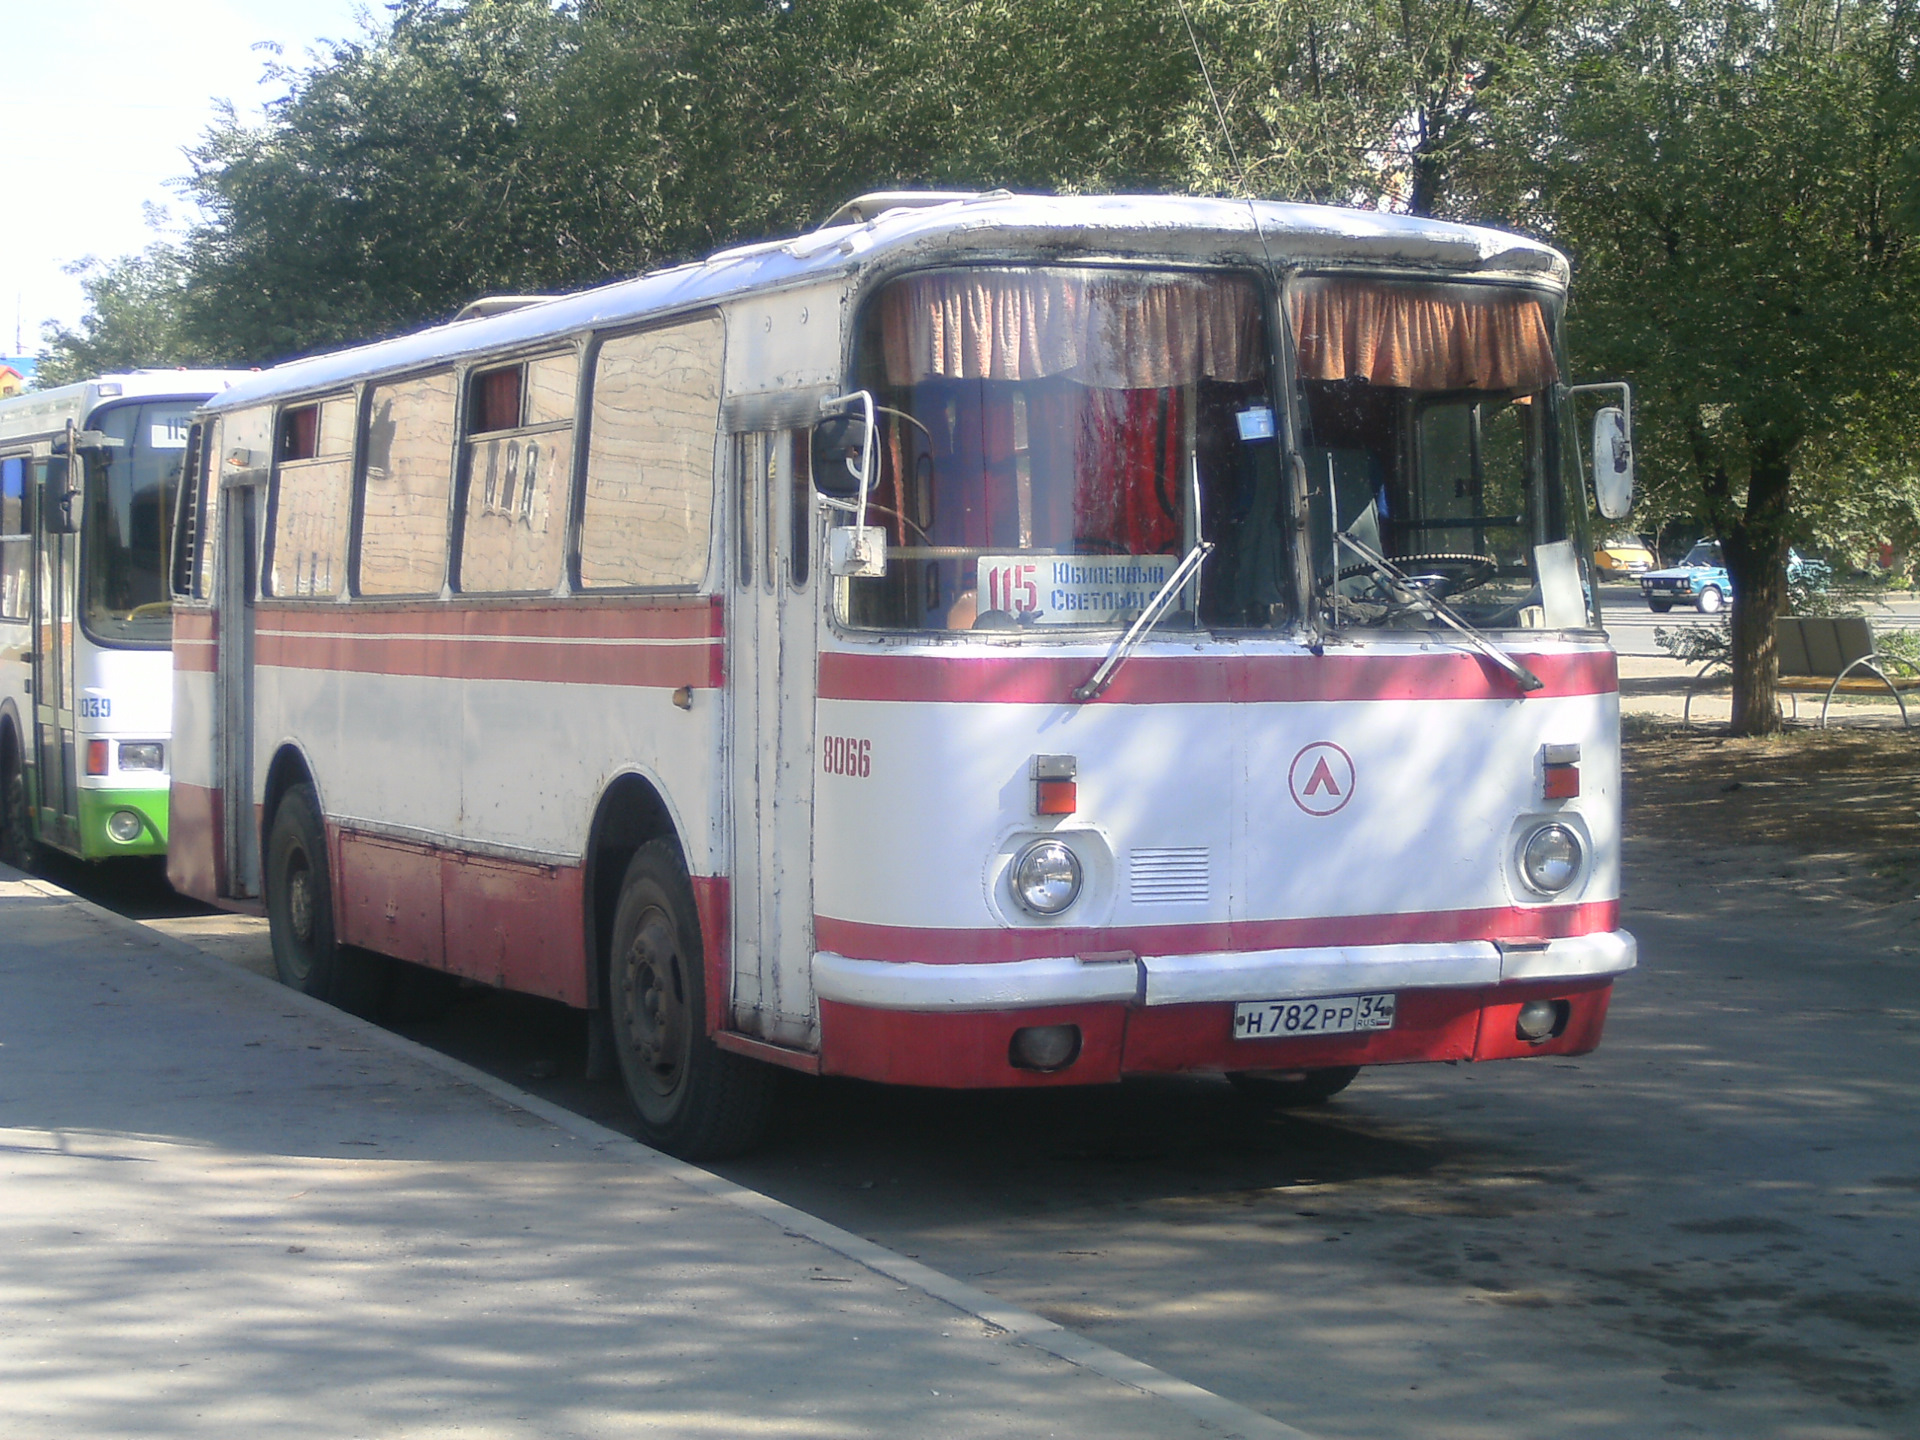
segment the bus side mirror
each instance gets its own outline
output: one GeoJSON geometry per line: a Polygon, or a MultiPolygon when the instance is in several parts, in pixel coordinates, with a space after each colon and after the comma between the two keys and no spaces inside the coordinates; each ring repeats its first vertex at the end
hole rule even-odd
{"type": "Polygon", "coordinates": [[[41,512],[44,518],[44,528],[48,533],[61,534],[78,533],[81,528],[82,497],[80,490],[69,488],[70,466],[66,456],[55,456],[48,461],[41,489],[41,512]]]}
{"type": "Polygon", "coordinates": [[[1612,406],[1597,411],[1593,420],[1591,458],[1594,496],[1599,513],[1607,520],[1618,520],[1626,517],[1632,509],[1634,494],[1633,458],[1629,427],[1623,410],[1612,406]]]}
{"type": "Polygon", "coordinates": [[[853,523],[829,528],[829,570],[837,577],[884,577],[887,566],[885,530],[866,524],[868,501],[877,466],[876,404],[870,391],[861,390],[828,399],[823,406],[838,413],[828,414],[814,426],[810,455],[814,487],[827,505],[852,515],[853,523]]]}
{"type": "Polygon", "coordinates": [[[817,423],[813,430],[811,459],[813,482],[819,493],[831,499],[854,501],[861,498],[866,481],[865,464],[869,446],[866,416],[860,412],[829,416],[817,423]]]}

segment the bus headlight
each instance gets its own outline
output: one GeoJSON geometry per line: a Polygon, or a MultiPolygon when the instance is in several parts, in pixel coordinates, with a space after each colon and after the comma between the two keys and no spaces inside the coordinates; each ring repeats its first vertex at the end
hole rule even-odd
{"type": "Polygon", "coordinates": [[[119,747],[119,762],[121,770],[142,770],[161,771],[164,767],[164,748],[161,742],[122,742],[119,747]]]}
{"type": "Polygon", "coordinates": [[[145,832],[145,822],[137,812],[127,809],[114,810],[108,817],[105,827],[110,838],[119,844],[130,844],[139,840],[145,832]]]}
{"type": "Polygon", "coordinates": [[[1583,860],[1583,846],[1577,834],[1564,824],[1548,824],[1532,831],[1522,843],[1518,856],[1520,875],[1530,888],[1542,895],[1556,895],[1566,890],[1579,875],[1583,860]]]}
{"type": "Polygon", "coordinates": [[[1059,914],[1071,906],[1080,893],[1083,876],[1081,864],[1071,849],[1060,841],[1046,839],[1034,842],[1021,851],[1013,863],[1010,874],[1011,892],[1020,905],[1035,915],[1050,916],[1059,914]]]}

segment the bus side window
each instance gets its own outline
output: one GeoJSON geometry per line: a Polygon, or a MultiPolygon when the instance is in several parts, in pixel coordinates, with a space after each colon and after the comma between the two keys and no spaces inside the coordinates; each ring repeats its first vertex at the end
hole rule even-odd
{"type": "Polygon", "coordinates": [[[344,577],[348,546],[355,398],[349,394],[282,411],[279,421],[266,580],[266,593],[277,596],[336,596],[344,577]]]}
{"type": "Polygon", "coordinates": [[[28,617],[27,601],[30,572],[30,538],[26,532],[25,498],[27,493],[28,463],[24,457],[0,458],[0,618],[23,619],[28,617]]]}
{"type": "Polygon", "coordinates": [[[695,587],[706,577],[710,552],[724,326],[716,315],[686,323],[609,339],[597,351],[579,544],[578,577],[583,588],[695,587]]]}
{"type": "Polygon", "coordinates": [[[462,592],[550,592],[559,580],[564,538],[565,500],[573,471],[573,416],[578,357],[570,352],[475,372],[469,381],[457,585],[462,592]]]}
{"type": "Polygon", "coordinates": [[[169,575],[169,590],[176,599],[192,596],[193,578],[206,485],[205,445],[207,426],[201,422],[190,427],[174,514],[169,575]]]}
{"type": "Polygon", "coordinates": [[[448,544],[448,510],[452,483],[456,382],[451,370],[372,387],[366,441],[357,591],[366,595],[438,595],[445,581],[448,544]]]}

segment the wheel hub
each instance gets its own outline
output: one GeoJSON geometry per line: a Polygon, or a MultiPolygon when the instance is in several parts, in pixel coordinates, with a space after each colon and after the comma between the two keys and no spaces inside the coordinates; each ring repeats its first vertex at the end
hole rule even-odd
{"type": "Polygon", "coordinates": [[[293,937],[303,945],[311,943],[314,933],[314,909],[311,874],[303,864],[293,869],[288,879],[288,921],[293,937]]]}
{"type": "Polygon", "coordinates": [[[632,1056],[658,1093],[669,1094],[677,1085],[682,1064],[687,1021],[684,987],[678,946],[668,917],[654,909],[643,917],[623,962],[626,971],[624,1027],[632,1056]]]}

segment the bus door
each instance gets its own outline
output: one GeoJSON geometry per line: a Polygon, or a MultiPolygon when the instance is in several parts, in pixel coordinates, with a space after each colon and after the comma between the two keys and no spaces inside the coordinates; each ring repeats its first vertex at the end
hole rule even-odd
{"type": "Polygon", "coordinates": [[[258,488],[268,473],[265,469],[220,467],[213,481],[222,488],[217,514],[219,556],[213,579],[216,594],[215,775],[221,798],[221,841],[226,861],[222,893],[237,899],[260,896],[260,845],[254,818],[252,701],[255,616],[254,603],[258,588],[258,488]]]}
{"type": "Polygon", "coordinates": [[[77,470],[64,455],[34,460],[34,634],[32,678],[35,760],[37,771],[37,830],[42,839],[70,849],[78,848],[77,785],[73,659],[79,527],[81,522],[82,498],[77,470]]]}
{"type": "Polygon", "coordinates": [[[813,951],[811,856],[818,607],[813,547],[812,500],[805,431],[768,432],[734,436],[732,454],[727,687],[731,696],[728,789],[731,798],[732,1022],[738,1029],[784,1045],[817,1046],[811,966],[813,951]]]}

